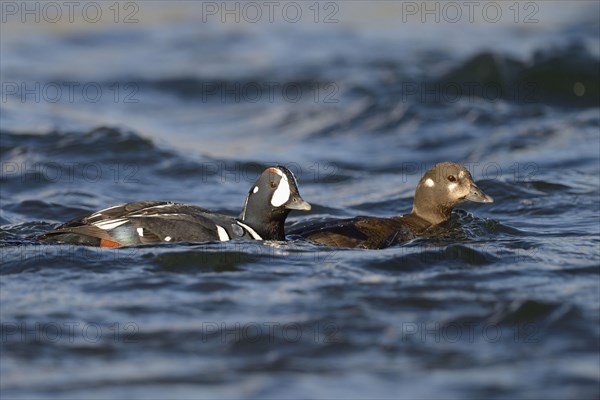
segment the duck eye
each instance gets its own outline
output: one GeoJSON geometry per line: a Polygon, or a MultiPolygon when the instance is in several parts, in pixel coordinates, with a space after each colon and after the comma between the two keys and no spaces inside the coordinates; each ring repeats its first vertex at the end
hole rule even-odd
{"type": "Polygon", "coordinates": [[[454,175],[450,175],[446,178],[451,182],[455,182],[456,181],[456,177],[454,175]]]}
{"type": "Polygon", "coordinates": [[[270,181],[270,184],[271,188],[275,188],[277,185],[274,181],[270,181]]]}

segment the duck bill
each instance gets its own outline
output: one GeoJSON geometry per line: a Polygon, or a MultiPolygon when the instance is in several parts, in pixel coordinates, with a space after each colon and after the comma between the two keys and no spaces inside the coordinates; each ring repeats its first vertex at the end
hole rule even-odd
{"type": "Polygon", "coordinates": [[[494,202],[492,197],[487,195],[480,189],[474,184],[472,184],[470,188],[470,191],[464,199],[468,201],[483,203],[490,203],[494,202]]]}
{"type": "Polygon", "coordinates": [[[308,211],[312,209],[312,207],[308,202],[304,201],[301,197],[296,195],[292,195],[292,197],[285,206],[285,208],[292,210],[308,211]]]}

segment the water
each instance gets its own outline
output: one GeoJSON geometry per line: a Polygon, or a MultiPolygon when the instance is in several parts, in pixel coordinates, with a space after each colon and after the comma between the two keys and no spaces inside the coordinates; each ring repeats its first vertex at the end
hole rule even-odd
{"type": "Polygon", "coordinates": [[[0,382],[2,398],[594,398],[600,396],[599,167],[599,10],[596,2],[522,2],[517,24],[509,3],[499,3],[504,14],[496,24],[476,13],[472,24],[465,15],[458,23],[422,21],[399,2],[319,3],[318,24],[309,3],[301,3],[302,18],[294,24],[275,14],[274,19],[220,23],[220,10],[205,9],[216,3],[121,3],[117,24],[110,3],[101,3],[103,18],[93,25],[75,13],[73,22],[22,21],[7,8],[0,37],[2,182],[0,295],[1,335],[0,382]],[[297,174],[302,196],[314,206],[312,213],[291,213],[289,228],[325,218],[363,215],[390,216],[410,212],[414,188],[421,174],[434,163],[448,160],[467,164],[480,188],[495,198],[494,204],[465,204],[454,212],[451,228],[438,237],[421,239],[380,251],[329,249],[298,241],[283,243],[176,243],[116,249],[103,249],[35,243],[31,238],[73,217],[126,201],[158,199],[192,203],[235,216],[240,212],[246,191],[264,167],[280,161],[297,174]],[[121,21],[133,11],[137,24],[121,21]],[[332,13],[336,23],[321,22],[332,13]],[[532,12],[537,22],[523,23],[532,12]]]}

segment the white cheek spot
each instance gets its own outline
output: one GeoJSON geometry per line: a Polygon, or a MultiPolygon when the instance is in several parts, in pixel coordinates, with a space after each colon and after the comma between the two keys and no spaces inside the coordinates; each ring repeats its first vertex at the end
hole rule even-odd
{"type": "Polygon", "coordinates": [[[425,181],[425,185],[428,187],[433,187],[435,185],[434,181],[430,178],[429,178],[425,181]]]}
{"type": "Polygon", "coordinates": [[[230,240],[229,236],[224,228],[218,225],[215,225],[216,227],[220,242],[221,241],[228,241],[230,240]]]}
{"type": "Polygon", "coordinates": [[[282,174],[281,179],[277,188],[273,194],[271,201],[271,205],[275,207],[279,207],[284,204],[289,200],[291,193],[289,182],[285,174],[282,174]]]}
{"type": "Polygon", "coordinates": [[[464,171],[460,171],[458,175],[458,177],[462,179],[465,175],[465,172],[464,171]]]}
{"type": "Polygon", "coordinates": [[[165,239],[163,240],[168,242],[172,240],[173,239],[169,236],[167,236],[164,238],[165,239]]]}
{"type": "Polygon", "coordinates": [[[259,191],[259,187],[257,186],[256,185],[253,189],[253,193],[257,193],[259,191]]]}
{"type": "Polygon", "coordinates": [[[143,228],[138,228],[136,229],[139,236],[142,237],[144,236],[143,228]]]}
{"type": "Polygon", "coordinates": [[[450,183],[448,186],[449,191],[453,192],[457,188],[458,184],[456,183],[450,183]]]}

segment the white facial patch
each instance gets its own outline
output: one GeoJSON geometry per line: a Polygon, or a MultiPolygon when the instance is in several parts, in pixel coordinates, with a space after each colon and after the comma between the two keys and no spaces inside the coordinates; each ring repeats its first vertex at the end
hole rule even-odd
{"type": "Polygon", "coordinates": [[[215,225],[216,227],[220,242],[221,241],[228,241],[230,240],[229,236],[224,228],[218,225],[215,225]]]}
{"type": "Polygon", "coordinates": [[[428,187],[433,187],[435,185],[434,181],[430,178],[429,178],[425,181],[425,185],[428,187]]]}
{"type": "Polygon", "coordinates": [[[458,175],[459,179],[461,179],[465,176],[465,172],[461,170],[458,175]]]}
{"type": "Polygon", "coordinates": [[[259,187],[257,186],[256,185],[253,189],[253,193],[257,193],[259,191],[259,187]]]}
{"type": "Polygon", "coordinates": [[[451,192],[455,190],[456,190],[456,189],[458,185],[457,183],[450,183],[448,186],[449,191],[451,191],[451,192]]]}
{"type": "Polygon", "coordinates": [[[142,237],[144,236],[143,228],[138,228],[136,229],[139,236],[142,237]]]}
{"type": "Polygon", "coordinates": [[[275,207],[279,207],[284,204],[289,200],[291,193],[289,182],[287,176],[277,169],[274,169],[277,174],[281,176],[281,179],[277,188],[273,194],[273,196],[271,199],[271,205],[275,207]]]}

